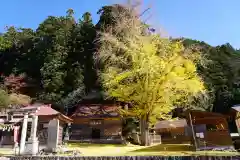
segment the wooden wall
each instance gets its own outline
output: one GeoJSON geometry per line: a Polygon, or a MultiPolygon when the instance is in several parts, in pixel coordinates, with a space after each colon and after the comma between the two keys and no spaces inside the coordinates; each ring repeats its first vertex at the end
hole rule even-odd
{"type": "Polygon", "coordinates": [[[44,122],[39,122],[38,127],[37,136],[40,144],[46,144],[47,143],[48,127],[47,129],[48,122],[42,121],[44,122]]]}
{"type": "Polygon", "coordinates": [[[109,136],[118,136],[122,134],[122,121],[118,119],[106,120],[108,119],[104,120],[104,136],[108,137],[109,136]]]}
{"type": "Polygon", "coordinates": [[[87,119],[74,119],[74,123],[71,125],[70,134],[70,140],[75,140],[87,138],[91,138],[90,135],[91,135],[91,131],[92,131],[89,125],[89,120],[87,119]]]}
{"type": "Polygon", "coordinates": [[[230,138],[228,130],[222,130],[218,131],[208,131],[204,133],[204,139],[206,143],[206,146],[212,147],[213,146],[229,146],[233,145],[231,137],[230,138]]]}
{"type": "Polygon", "coordinates": [[[101,124],[97,124],[95,125],[90,123],[95,120],[97,119],[81,118],[75,118],[73,124],[71,125],[71,129],[70,140],[76,140],[87,139],[91,139],[92,137],[92,128],[95,128],[100,129],[100,139],[104,139],[117,137],[121,137],[122,129],[122,123],[121,119],[117,118],[106,118],[98,119],[96,120],[101,121],[101,124]]]}
{"type": "Polygon", "coordinates": [[[8,132],[10,131],[0,131],[1,133],[1,145],[14,145],[14,140],[13,131],[8,132]]]}
{"type": "Polygon", "coordinates": [[[161,142],[164,144],[189,144],[191,140],[191,136],[187,135],[186,132],[186,127],[176,127],[178,128],[160,129],[156,129],[155,131],[157,135],[161,135],[161,142]]]}
{"type": "Polygon", "coordinates": [[[232,147],[233,145],[231,137],[229,131],[227,121],[225,117],[217,117],[212,116],[212,117],[207,116],[207,117],[193,120],[193,125],[196,127],[202,125],[202,128],[197,131],[195,127],[195,133],[203,133],[203,137],[196,137],[198,142],[199,147],[208,147],[213,148],[217,147],[226,146],[232,147]]]}
{"type": "Polygon", "coordinates": [[[240,133],[240,118],[236,118],[236,120],[235,121],[238,133],[240,133]]]}

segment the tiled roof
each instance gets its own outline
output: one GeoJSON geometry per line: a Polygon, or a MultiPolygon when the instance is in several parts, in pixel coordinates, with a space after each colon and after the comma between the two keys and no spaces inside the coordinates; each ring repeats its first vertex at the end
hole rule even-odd
{"type": "Polygon", "coordinates": [[[182,119],[178,120],[168,120],[158,121],[155,126],[155,129],[159,129],[170,128],[174,128],[183,127],[187,126],[187,121],[185,119],[182,119]]]}
{"type": "Polygon", "coordinates": [[[100,117],[98,118],[103,117],[115,117],[119,116],[118,112],[117,111],[117,107],[112,105],[93,104],[89,105],[79,105],[77,109],[73,115],[71,116],[74,117],[100,117]]]}
{"type": "Polygon", "coordinates": [[[56,115],[61,113],[55,110],[50,107],[46,106],[42,106],[42,108],[41,106],[39,111],[37,111],[36,115],[41,116],[42,116],[45,115],[43,116],[48,115],[56,115]]]}
{"type": "Polygon", "coordinates": [[[35,105],[31,105],[20,109],[27,110],[34,109],[38,110],[37,111],[35,114],[39,116],[55,115],[60,114],[61,114],[61,113],[51,108],[51,105],[42,105],[36,104],[38,105],[33,104],[35,105]]]}
{"type": "Polygon", "coordinates": [[[41,104],[33,104],[35,105],[31,105],[23,108],[21,109],[25,110],[23,109],[28,110],[35,109],[38,111],[34,114],[36,115],[41,116],[57,116],[61,119],[63,120],[72,121],[72,119],[57,111],[51,108],[51,104],[47,105],[41,104]]]}
{"type": "MultiPolygon", "coordinates": [[[[60,120],[65,122],[70,123],[72,122],[72,119],[57,111],[51,108],[51,105],[38,104],[35,104],[20,108],[19,109],[15,109],[11,111],[8,112],[11,112],[13,114],[13,118],[10,122],[9,120],[8,123],[16,123],[22,121],[24,113],[28,112],[30,115],[45,116],[53,116],[60,120]],[[15,116],[21,116],[16,118],[15,116]]],[[[28,117],[31,118],[31,117],[32,116],[28,117]]]]}

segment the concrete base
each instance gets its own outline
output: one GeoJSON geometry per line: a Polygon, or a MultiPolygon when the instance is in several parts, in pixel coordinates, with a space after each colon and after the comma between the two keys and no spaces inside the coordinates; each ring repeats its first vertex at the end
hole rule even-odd
{"type": "Polygon", "coordinates": [[[39,141],[37,139],[33,140],[29,139],[26,143],[26,147],[24,153],[25,154],[36,155],[38,153],[39,149],[39,141]]]}

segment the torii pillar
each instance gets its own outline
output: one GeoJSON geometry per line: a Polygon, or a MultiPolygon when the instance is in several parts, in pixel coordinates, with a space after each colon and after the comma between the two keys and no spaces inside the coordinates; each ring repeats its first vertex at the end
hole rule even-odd
{"type": "Polygon", "coordinates": [[[19,150],[19,154],[23,154],[25,150],[25,145],[26,141],[27,131],[28,117],[28,113],[25,113],[24,116],[22,127],[21,133],[20,146],[19,150]]]}
{"type": "Polygon", "coordinates": [[[32,115],[32,122],[31,131],[31,135],[27,142],[27,147],[26,145],[27,151],[27,152],[33,155],[36,155],[38,153],[39,143],[37,136],[37,132],[38,120],[38,116],[36,115],[32,115]]]}
{"type": "Polygon", "coordinates": [[[38,140],[36,134],[37,132],[38,116],[34,114],[41,108],[36,108],[26,109],[22,108],[20,109],[15,110],[8,112],[11,113],[23,113],[24,115],[24,116],[21,133],[20,146],[19,150],[19,154],[29,153],[33,155],[36,155],[38,151],[38,140]],[[32,115],[32,121],[31,132],[31,136],[27,142],[28,146],[27,148],[26,146],[27,130],[27,128],[29,115],[32,115]],[[31,146],[30,149],[29,146],[30,146],[31,146]]]}

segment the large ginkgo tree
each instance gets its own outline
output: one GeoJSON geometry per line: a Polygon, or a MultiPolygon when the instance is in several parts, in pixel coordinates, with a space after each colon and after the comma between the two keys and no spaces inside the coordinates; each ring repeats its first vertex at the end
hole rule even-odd
{"type": "Polygon", "coordinates": [[[179,104],[188,102],[190,97],[194,97],[205,92],[204,85],[197,73],[194,61],[199,59],[198,53],[194,53],[184,48],[181,42],[174,42],[155,33],[151,33],[138,17],[134,9],[125,7],[117,6],[115,10],[113,10],[115,17],[114,25],[108,25],[110,27],[100,32],[99,41],[100,46],[96,56],[97,62],[100,62],[101,69],[100,76],[105,90],[110,98],[125,102],[131,105],[131,110],[119,112],[123,114],[130,114],[136,117],[140,120],[141,138],[142,145],[149,145],[149,124],[159,119],[167,119],[171,118],[169,113],[179,104]]]}

